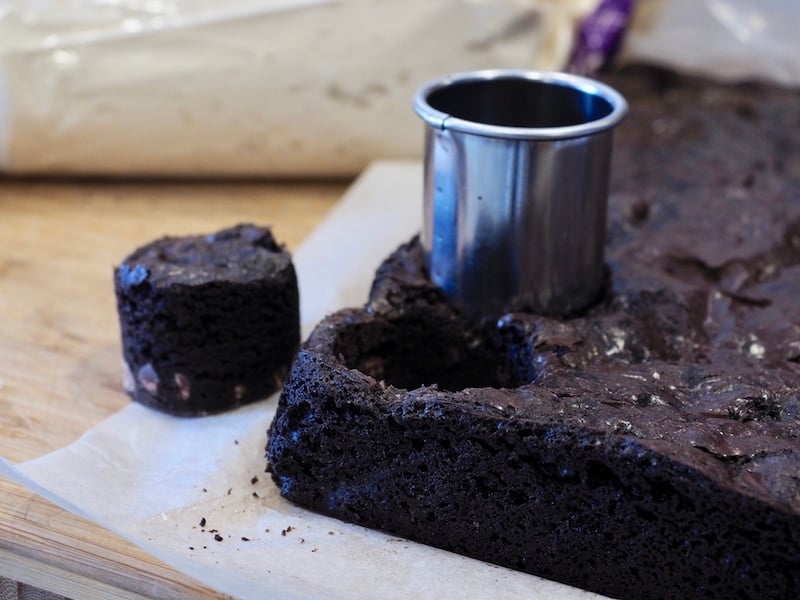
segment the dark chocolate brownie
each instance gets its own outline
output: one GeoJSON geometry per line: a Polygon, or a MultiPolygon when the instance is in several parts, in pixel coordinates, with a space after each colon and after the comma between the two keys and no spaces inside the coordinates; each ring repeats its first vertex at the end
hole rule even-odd
{"type": "Polygon", "coordinates": [[[135,401],[172,414],[191,416],[216,413],[266,397],[277,389],[297,349],[300,339],[298,286],[290,254],[275,241],[269,228],[246,225],[239,225],[207,236],[164,237],[137,249],[115,269],[115,287],[121,327],[126,389],[135,401]]]}
{"type": "Polygon", "coordinates": [[[367,307],[341,311],[323,320],[300,350],[287,378],[267,445],[269,468],[284,497],[315,511],[608,595],[623,598],[797,598],[800,588],[800,273],[800,100],[797,93],[756,85],[726,86],[649,70],[635,70],[612,79],[632,104],[630,116],[620,128],[615,148],[607,255],[611,282],[604,300],[581,317],[565,320],[511,313],[478,322],[466,319],[428,279],[418,241],[403,246],[379,268],[367,307]]]}

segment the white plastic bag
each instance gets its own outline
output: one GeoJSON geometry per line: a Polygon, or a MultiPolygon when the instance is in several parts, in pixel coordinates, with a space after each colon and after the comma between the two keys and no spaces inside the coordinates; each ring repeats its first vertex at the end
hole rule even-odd
{"type": "Polygon", "coordinates": [[[631,62],[645,61],[666,66],[681,71],[701,74],[724,80],[765,80],[791,87],[800,87],[800,3],[796,0],[638,0],[632,25],[627,34],[622,59],[631,62]]]}
{"type": "Polygon", "coordinates": [[[592,0],[191,0],[0,0],[0,169],[12,173],[213,176],[333,176],[354,174],[375,158],[420,156],[422,149],[422,127],[409,106],[415,89],[427,80],[451,71],[493,67],[560,68],[567,60],[576,22],[596,4],[592,0]]]}

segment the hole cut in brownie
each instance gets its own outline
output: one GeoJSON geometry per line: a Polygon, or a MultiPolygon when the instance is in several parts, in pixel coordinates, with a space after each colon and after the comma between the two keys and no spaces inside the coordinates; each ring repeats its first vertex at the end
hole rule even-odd
{"type": "Polygon", "coordinates": [[[366,321],[354,322],[338,331],[333,344],[333,354],[341,359],[348,368],[355,369],[373,378],[398,388],[409,389],[435,385],[440,389],[453,392],[469,388],[515,388],[535,381],[538,376],[537,363],[534,359],[533,338],[501,323],[491,326],[477,328],[459,320],[446,320],[433,312],[420,310],[392,318],[372,318],[366,321]]]}

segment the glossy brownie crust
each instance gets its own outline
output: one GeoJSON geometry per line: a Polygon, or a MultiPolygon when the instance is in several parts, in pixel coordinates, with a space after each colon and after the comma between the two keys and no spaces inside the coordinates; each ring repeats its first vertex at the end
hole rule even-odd
{"type": "Polygon", "coordinates": [[[299,307],[296,275],[289,254],[277,244],[268,228],[240,225],[208,236],[164,237],[136,250],[115,269],[115,287],[121,327],[126,389],[134,400],[171,414],[192,416],[216,413],[266,397],[277,389],[299,344],[299,307]]]}
{"type": "Polygon", "coordinates": [[[378,271],[368,306],[332,314],[317,327],[292,365],[267,443],[269,467],[284,496],[308,508],[443,548],[620,598],[793,598],[800,587],[800,251],[800,140],[792,133],[800,118],[797,94],[758,86],[725,86],[677,78],[663,72],[641,71],[620,76],[612,82],[626,94],[633,108],[617,139],[607,250],[609,285],[605,300],[584,316],[564,321],[523,314],[503,315],[478,323],[466,320],[428,280],[417,241],[402,246],[378,271]]]}

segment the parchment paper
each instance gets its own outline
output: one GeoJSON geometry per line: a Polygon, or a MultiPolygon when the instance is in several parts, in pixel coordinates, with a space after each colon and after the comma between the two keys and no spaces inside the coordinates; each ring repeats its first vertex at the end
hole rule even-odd
{"type": "MultiPolygon", "coordinates": [[[[229,413],[200,419],[173,418],[132,403],[67,447],[16,466],[0,458],[0,472],[65,508],[109,528],[169,564],[209,586],[238,598],[530,598],[589,599],[596,595],[314,514],[285,502],[264,472],[265,432],[274,413],[277,397],[229,413]]],[[[374,270],[386,255],[420,228],[422,171],[417,163],[381,163],[371,166],[319,228],[294,255],[301,286],[301,306],[305,334],[326,313],[340,307],[364,304],[374,270]]]]}

